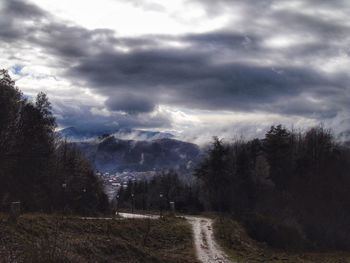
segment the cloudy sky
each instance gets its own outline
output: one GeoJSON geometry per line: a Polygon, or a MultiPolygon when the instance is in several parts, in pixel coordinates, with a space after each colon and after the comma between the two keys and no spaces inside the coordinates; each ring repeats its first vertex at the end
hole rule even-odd
{"type": "Polygon", "coordinates": [[[350,77],[348,73],[350,66],[350,2],[346,0],[215,0],[89,0],[0,0],[0,67],[8,69],[25,95],[32,97],[39,91],[45,91],[50,97],[60,127],[74,126],[89,130],[119,128],[125,127],[143,129],[171,131],[189,140],[198,140],[216,135],[225,137],[261,135],[269,125],[281,123],[291,127],[302,128],[322,123],[338,132],[350,130],[350,77]]]}

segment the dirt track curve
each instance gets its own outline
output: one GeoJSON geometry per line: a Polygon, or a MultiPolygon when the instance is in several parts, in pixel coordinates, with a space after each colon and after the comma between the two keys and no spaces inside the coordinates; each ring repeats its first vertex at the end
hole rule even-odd
{"type": "MultiPolygon", "coordinates": [[[[203,263],[232,263],[227,257],[223,251],[220,247],[216,242],[214,238],[213,227],[213,222],[210,218],[198,217],[186,216],[186,218],[192,226],[194,236],[194,240],[197,256],[199,260],[203,263]]],[[[160,216],[150,215],[144,215],[123,213],[119,213],[120,216],[126,218],[145,218],[158,219],[160,216]]]]}

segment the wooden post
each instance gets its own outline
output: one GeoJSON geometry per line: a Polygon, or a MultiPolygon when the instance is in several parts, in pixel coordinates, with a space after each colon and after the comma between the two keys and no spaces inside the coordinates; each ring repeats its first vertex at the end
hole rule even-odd
{"type": "Polygon", "coordinates": [[[119,196],[120,198],[119,194],[117,194],[116,199],[116,215],[119,216],[119,196]]]}
{"type": "Polygon", "coordinates": [[[12,221],[17,222],[17,220],[20,215],[20,207],[21,203],[19,202],[12,202],[10,208],[10,218],[12,221]]]}
{"type": "Polygon", "coordinates": [[[159,198],[159,204],[160,218],[162,218],[162,213],[163,205],[162,201],[163,203],[163,195],[164,194],[160,193],[159,198]]]}
{"type": "Polygon", "coordinates": [[[171,201],[170,203],[169,201],[171,214],[173,216],[175,216],[175,202],[171,201]]]}

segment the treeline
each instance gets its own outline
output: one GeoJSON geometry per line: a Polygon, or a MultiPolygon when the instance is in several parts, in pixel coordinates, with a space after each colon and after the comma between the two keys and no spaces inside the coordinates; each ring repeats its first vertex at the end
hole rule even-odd
{"type": "Polygon", "coordinates": [[[292,131],[280,126],[272,126],[263,139],[256,139],[248,141],[240,140],[228,144],[215,137],[206,157],[199,166],[195,173],[201,185],[202,193],[206,193],[204,206],[208,209],[230,214],[243,223],[251,235],[258,240],[279,248],[319,248],[350,249],[350,153],[348,149],[338,144],[330,131],[320,126],[301,132],[292,131]]]}
{"type": "Polygon", "coordinates": [[[124,208],[142,210],[151,210],[155,211],[162,210],[166,211],[170,210],[170,202],[175,202],[175,207],[178,212],[189,213],[197,213],[203,211],[203,206],[200,200],[200,190],[197,184],[186,183],[179,178],[178,174],[174,171],[169,171],[167,172],[163,172],[158,174],[149,180],[133,181],[129,181],[128,185],[125,189],[121,188],[117,196],[119,208],[124,208]]]}
{"type": "Polygon", "coordinates": [[[53,212],[67,210],[77,213],[93,213],[106,210],[108,206],[107,196],[102,192],[102,187],[89,163],[85,160],[76,148],[64,141],[58,139],[55,134],[56,124],[51,105],[45,93],[39,93],[33,103],[24,97],[11,78],[6,70],[0,70],[0,210],[9,210],[9,204],[14,201],[20,201],[22,209],[26,211],[38,211],[53,212]]]}

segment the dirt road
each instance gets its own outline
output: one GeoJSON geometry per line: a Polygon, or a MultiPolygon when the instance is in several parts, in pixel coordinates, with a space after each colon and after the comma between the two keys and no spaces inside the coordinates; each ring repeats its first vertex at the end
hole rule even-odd
{"type": "Polygon", "coordinates": [[[141,214],[124,213],[119,213],[119,216],[123,217],[121,218],[138,219],[148,219],[146,218],[153,219],[159,219],[159,215],[155,215],[141,214]]]}
{"type": "MultiPolygon", "coordinates": [[[[192,226],[194,236],[194,240],[197,256],[199,260],[203,263],[232,263],[228,258],[216,242],[214,238],[212,223],[213,225],[213,221],[209,218],[199,217],[186,216],[186,218],[192,226]]],[[[144,215],[123,213],[119,213],[120,216],[126,218],[145,218],[158,219],[160,216],[150,215],[144,215]]]]}
{"type": "Polygon", "coordinates": [[[228,258],[216,242],[214,238],[213,227],[212,225],[213,223],[211,219],[199,217],[185,217],[191,224],[193,229],[195,246],[198,259],[204,263],[231,263],[231,261],[227,259],[228,258]]]}

